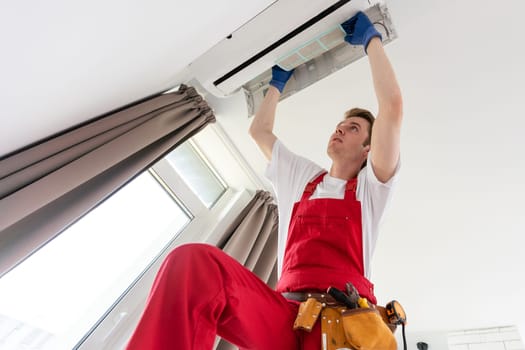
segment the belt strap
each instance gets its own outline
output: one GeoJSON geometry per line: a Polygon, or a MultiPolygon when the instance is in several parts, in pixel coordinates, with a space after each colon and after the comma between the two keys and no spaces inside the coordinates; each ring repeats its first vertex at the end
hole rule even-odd
{"type": "Polygon", "coordinates": [[[332,296],[327,293],[302,292],[285,292],[281,294],[287,299],[300,302],[304,302],[309,298],[313,298],[322,303],[329,306],[333,306],[342,305],[342,304],[336,301],[332,296]]]}

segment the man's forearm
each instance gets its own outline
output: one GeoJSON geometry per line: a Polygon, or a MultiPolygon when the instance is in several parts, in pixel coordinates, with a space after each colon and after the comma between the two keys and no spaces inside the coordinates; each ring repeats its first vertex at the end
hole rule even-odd
{"type": "Polygon", "coordinates": [[[378,100],[379,110],[379,115],[385,114],[391,118],[402,118],[402,98],[400,89],[392,66],[385,52],[380,39],[376,37],[371,40],[367,48],[368,58],[370,63],[375,91],[378,100]]]}
{"type": "Polygon", "coordinates": [[[273,144],[276,138],[273,132],[274,123],[275,119],[276,107],[279,100],[280,94],[279,90],[273,86],[270,86],[264,99],[259,109],[253,119],[249,131],[250,134],[268,160],[271,159],[271,156],[273,144]]]}
{"type": "Polygon", "coordinates": [[[373,170],[378,180],[384,183],[389,180],[394,174],[399,159],[400,137],[400,133],[403,111],[401,92],[391,64],[384,50],[381,42],[379,38],[375,38],[370,41],[367,51],[373,77],[374,87],[378,101],[378,107],[377,117],[373,127],[372,138],[371,142],[372,162],[373,170]]]}

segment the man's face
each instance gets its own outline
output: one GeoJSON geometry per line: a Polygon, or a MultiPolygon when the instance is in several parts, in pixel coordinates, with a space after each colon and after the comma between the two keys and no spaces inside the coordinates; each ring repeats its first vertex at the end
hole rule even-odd
{"type": "Polygon", "coordinates": [[[364,154],[364,160],[370,146],[363,146],[363,143],[368,139],[368,132],[369,122],[363,118],[357,117],[351,117],[344,120],[337,125],[335,130],[329,140],[327,151],[328,155],[334,160],[334,157],[341,158],[348,160],[352,160],[357,158],[362,159],[364,154]]]}

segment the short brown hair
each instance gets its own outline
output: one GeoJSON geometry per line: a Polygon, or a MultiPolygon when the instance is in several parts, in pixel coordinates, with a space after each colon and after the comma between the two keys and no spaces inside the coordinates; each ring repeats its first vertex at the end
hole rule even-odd
{"type": "MultiPolygon", "coordinates": [[[[370,145],[372,133],[372,127],[374,123],[375,119],[375,118],[371,112],[365,109],[359,108],[353,108],[345,112],[344,117],[346,119],[353,117],[358,117],[367,120],[369,125],[368,128],[368,136],[366,140],[364,141],[363,146],[365,146],[370,145]]],[[[361,167],[361,169],[364,168],[367,164],[366,158],[361,167]]]]}
{"type": "Polygon", "coordinates": [[[344,117],[346,119],[353,117],[358,117],[366,120],[369,122],[368,131],[368,136],[363,145],[365,146],[370,144],[371,140],[372,130],[373,123],[374,125],[375,118],[371,112],[365,109],[359,108],[353,108],[345,112],[344,117]]]}

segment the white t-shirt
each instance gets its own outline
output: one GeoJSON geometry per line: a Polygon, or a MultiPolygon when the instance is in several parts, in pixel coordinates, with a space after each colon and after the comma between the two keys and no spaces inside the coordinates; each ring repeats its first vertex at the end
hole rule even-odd
{"type": "MultiPolygon", "coordinates": [[[[325,171],[322,167],[307,159],[297,155],[287,149],[280,141],[276,140],[273,146],[271,160],[266,170],[266,175],[272,183],[277,199],[279,219],[278,238],[278,274],[280,278],[281,273],[289,226],[294,203],[300,200],[306,185],[321,173],[325,171]]],[[[356,197],[361,203],[363,239],[363,252],[365,277],[369,279],[371,274],[370,267],[372,257],[378,235],[378,228],[386,208],[391,198],[393,186],[396,180],[399,168],[399,161],[394,175],[387,183],[381,183],[376,177],[372,169],[369,152],[367,166],[359,172],[356,193],[356,197]]],[[[339,179],[326,174],[310,199],[321,198],[332,198],[343,199],[347,180],[339,179]]]]}

